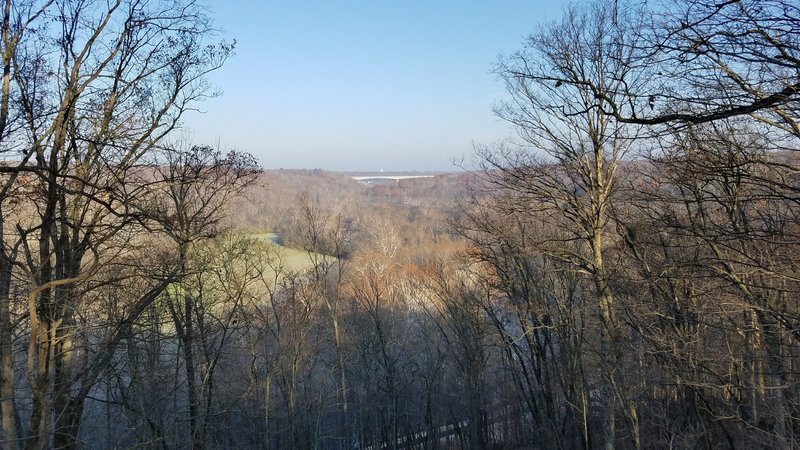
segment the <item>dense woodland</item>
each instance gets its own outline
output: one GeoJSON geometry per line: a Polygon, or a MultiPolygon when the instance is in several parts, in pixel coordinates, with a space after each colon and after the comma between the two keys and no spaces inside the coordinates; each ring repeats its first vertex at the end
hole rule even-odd
{"type": "Polygon", "coordinates": [[[800,4],[786,0],[730,0],[592,1],[570,6],[556,22],[534,25],[518,52],[502,55],[494,69],[509,91],[495,111],[513,130],[509,140],[478,146],[465,171],[366,186],[342,174],[321,171],[263,171],[247,152],[226,152],[180,139],[181,117],[215,92],[204,77],[231,57],[234,46],[217,40],[208,10],[190,0],[3,0],[0,31],[0,414],[3,449],[144,448],[390,449],[793,448],[800,445],[800,4]]]}

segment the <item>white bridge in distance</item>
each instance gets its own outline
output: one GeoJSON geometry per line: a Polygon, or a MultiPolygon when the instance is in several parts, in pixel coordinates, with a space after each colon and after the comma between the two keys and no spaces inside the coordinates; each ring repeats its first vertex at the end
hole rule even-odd
{"type": "Polygon", "coordinates": [[[434,178],[434,175],[369,175],[365,176],[352,176],[351,178],[362,183],[369,184],[373,182],[386,181],[398,181],[407,179],[428,178],[434,178]]]}

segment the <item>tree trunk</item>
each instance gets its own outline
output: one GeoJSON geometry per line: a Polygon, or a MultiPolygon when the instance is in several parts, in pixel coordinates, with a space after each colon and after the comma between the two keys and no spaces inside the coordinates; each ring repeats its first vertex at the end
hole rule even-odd
{"type": "MultiPolygon", "coordinates": [[[[18,448],[17,438],[16,409],[14,398],[14,374],[12,334],[13,330],[10,312],[10,292],[11,266],[3,254],[0,258],[0,415],[2,415],[2,430],[3,436],[2,447],[9,450],[18,448]]],[[[2,222],[0,222],[0,235],[2,232],[2,222]]],[[[0,236],[0,243],[2,243],[2,236],[0,236]]]]}

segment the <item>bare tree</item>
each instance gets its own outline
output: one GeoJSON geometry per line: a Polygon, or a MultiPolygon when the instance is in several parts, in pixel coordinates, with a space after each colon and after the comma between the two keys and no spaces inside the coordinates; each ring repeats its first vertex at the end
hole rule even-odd
{"type": "MultiPolygon", "coordinates": [[[[685,130],[672,141],[672,147],[653,161],[651,171],[659,177],[632,197],[639,220],[628,220],[626,241],[641,273],[651,287],[651,294],[661,302],[662,326],[647,330],[674,336],[682,350],[668,370],[677,371],[688,411],[699,418],[704,427],[714,429],[719,417],[731,417],[745,423],[733,423],[734,431],[743,426],[753,431],[747,438],[771,442],[771,446],[791,447],[796,439],[790,418],[793,410],[792,375],[786,365],[796,356],[796,311],[783,299],[797,289],[795,277],[791,274],[793,261],[785,252],[797,245],[797,207],[792,183],[786,183],[792,171],[785,152],[775,152],[763,134],[751,128],[752,122],[741,119],[714,122],[685,130]],[[708,404],[699,411],[692,409],[692,397],[703,397],[708,404]],[[726,392],[725,384],[739,390],[734,401],[726,392]],[[642,234],[643,225],[657,230],[657,234],[642,234]]],[[[647,341],[662,349],[673,345],[652,334],[647,341]]]]}
{"type": "MultiPolygon", "coordinates": [[[[514,416],[508,424],[522,430],[527,427],[526,417],[531,422],[538,440],[553,448],[592,448],[592,441],[588,373],[596,366],[589,356],[598,326],[591,298],[591,291],[571,265],[543,253],[533,233],[567,237],[568,233],[553,231],[553,224],[534,216],[508,215],[502,206],[505,198],[484,198],[466,206],[462,217],[456,224],[457,230],[476,245],[468,253],[477,263],[473,269],[490,289],[481,303],[499,336],[505,364],[511,374],[515,403],[513,411],[525,411],[521,414],[507,413],[514,416]],[[565,403],[570,408],[560,408],[565,403]]],[[[511,436],[525,441],[530,436],[511,436]]]]}
{"type": "Polygon", "coordinates": [[[607,449],[617,444],[616,415],[623,411],[628,420],[634,446],[640,445],[639,422],[635,402],[625,389],[618,363],[624,336],[617,314],[610,270],[605,254],[615,239],[611,219],[620,163],[629,151],[639,129],[621,124],[604,113],[605,96],[617,103],[628,103],[627,90],[645,82],[630,70],[635,55],[631,50],[639,37],[640,24],[632,11],[616,11],[599,1],[581,11],[574,6],[567,10],[561,22],[546,25],[527,39],[526,49],[502,60],[497,70],[507,83],[510,100],[497,108],[497,114],[514,125],[521,142],[518,146],[500,144],[495,148],[485,148],[479,154],[485,181],[502,199],[493,204],[502,215],[532,216],[546,225],[525,236],[532,248],[572,267],[575,272],[585,275],[593,288],[601,326],[599,353],[601,359],[604,442],[607,449]]]}
{"type": "MultiPolygon", "coordinates": [[[[87,337],[77,317],[91,307],[92,292],[104,268],[113,263],[133,231],[142,225],[142,215],[132,207],[134,199],[147,193],[141,167],[165,137],[178,126],[181,115],[194,103],[213,93],[202,77],[222,64],[232,51],[229,45],[208,45],[209,21],[202,8],[192,2],[157,3],[121,0],[109,2],[36,1],[4,3],[3,23],[4,99],[2,103],[2,154],[14,163],[5,165],[1,205],[24,201],[15,211],[1,210],[6,231],[13,229],[17,243],[3,243],[5,265],[12,264],[30,288],[26,307],[29,341],[26,353],[29,383],[34,400],[22,429],[26,431],[28,448],[75,447],[85,399],[129,324],[176,276],[169,270],[150,280],[139,297],[133,299],[121,321],[108,323],[108,333],[99,352],[86,352],[81,340],[87,337]]],[[[20,317],[22,311],[10,311],[3,297],[3,345],[4,438],[8,446],[16,446],[12,417],[22,412],[13,402],[13,361],[7,339],[11,332],[5,310],[20,317]]]]}
{"type": "Polygon", "coordinates": [[[308,254],[315,283],[321,290],[321,296],[324,301],[332,329],[335,356],[334,369],[339,375],[339,399],[342,414],[341,435],[346,436],[350,435],[352,426],[349,422],[348,401],[346,375],[346,356],[343,346],[343,332],[341,324],[342,306],[341,289],[345,273],[346,262],[350,252],[352,234],[342,211],[334,206],[326,206],[317,198],[312,198],[306,191],[297,196],[297,215],[294,226],[295,243],[308,254]]]}
{"type": "Polygon", "coordinates": [[[442,341],[448,358],[456,370],[456,376],[463,386],[461,393],[466,399],[466,408],[459,407],[458,412],[452,415],[457,424],[466,419],[464,446],[476,449],[488,448],[492,439],[490,431],[490,409],[489,369],[492,352],[490,350],[493,345],[491,327],[489,316],[484,308],[486,302],[483,298],[491,291],[476,277],[466,270],[454,270],[461,265],[454,255],[447,259],[442,258],[428,265],[423,283],[433,295],[421,301],[421,308],[430,317],[432,325],[442,341]]]}
{"type": "Polygon", "coordinates": [[[186,151],[168,151],[168,163],[155,169],[155,185],[164,189],[147,198],[144,204],[138,205],[159,227],[170,240],[177,255],[177,265],[182,287],[177,295],[169,295],[168,306],[184,356],[186,374],[190,432],[193,448],[206,448],[204,433],[209,424],[200,421],[201,398],[206,398],[206,414],[213,395],[214,371],[231,322],[242,299],[237,296],[229,297],[223,306],[215,300],[208,273],[210,269],[197,254],[193,259],[191,254],[198,243],[220,235],[224,209],[231,198],[236,196],[257,179],[259,172],[251,155],[234,152],[224,155],[208,147],[195,146],[186,151]],[[205,329],[214,326],[213,322],[222,326],[221,342],[210,347],[211,332],[205,329]],[[197,374],[200,357],[204,358],[202,370],[197,374]],[[223,308],[217,312],[212,308],[223,308]],[[200,379],[201,387],[196,386],[200,379]]]}

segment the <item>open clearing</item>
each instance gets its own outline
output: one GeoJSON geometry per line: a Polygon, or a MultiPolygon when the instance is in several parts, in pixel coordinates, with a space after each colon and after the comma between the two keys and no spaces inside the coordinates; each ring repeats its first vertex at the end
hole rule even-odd
{"type": "Polygon", "coordinates": [[[278,235],[275,233],[260,233],[249,235],[252,237],[264,240],[275,246],[281,256],[285,268],[294,271],[300,271],[313,267],[312,255],[316,258],[324,258],[327,262],[335,259],[330,256],[325,256],[314,253],[310,254],[304,250],[284,246],[279,243],[278,235]]]}

